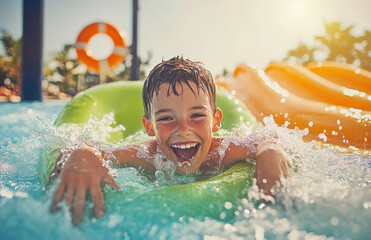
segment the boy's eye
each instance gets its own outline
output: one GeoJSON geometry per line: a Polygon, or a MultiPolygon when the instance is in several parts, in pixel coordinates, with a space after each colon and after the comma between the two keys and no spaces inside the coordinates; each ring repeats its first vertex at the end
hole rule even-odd
{"type": "Polygon", "coordinates": [[[202,113],[196,113],[191,115],[192,118],[205,117],[206,115],[202,113]]]}
{"type": "Polygon", "coordinates": [[[170,121],[173,119],[171,117],[165,116],[166,117],[161,117],[156,120],[158,121],[170,121]]]}

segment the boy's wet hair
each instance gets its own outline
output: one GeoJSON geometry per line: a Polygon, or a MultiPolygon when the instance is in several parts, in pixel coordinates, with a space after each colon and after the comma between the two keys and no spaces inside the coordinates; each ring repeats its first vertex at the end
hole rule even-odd
{"type": "Polygon", "coordinates": [[[214,80],[211,74],[204,66],[202,62],[194,62],[188,59],[184,59],[183,57],[175,57],[169,60],[163,62],[154,67],[147,77],[144,83],[143,88],[142,96],[146,119],[151,119],[151,107],[154,94],[158,95],[159,90],[161,85],[165,83],[169,83],[169,87],[167,92],[167,96],[170,96],[170,94],[181,95],[183,91],[179,92],[176,89],[177,84],[183,83],[189,87],[194,94],[199,94],[200,89],[206,94],[208,95],[213,112],[215,114],[215,105],[216,93],[214,80]],[[189,82],[195,83],[196,89],[192,88],[189,82]]]}

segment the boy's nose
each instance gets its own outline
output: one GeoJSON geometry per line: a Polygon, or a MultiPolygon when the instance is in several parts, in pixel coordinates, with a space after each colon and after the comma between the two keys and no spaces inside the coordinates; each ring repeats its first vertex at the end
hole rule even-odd
{"type": "Polygon", "coordinates": [[[178,120],[177,129],[177,134],[180,135],[185,136],[190,134],[189,124],[188,123],[186,119],[180,119],[178,120]]]}

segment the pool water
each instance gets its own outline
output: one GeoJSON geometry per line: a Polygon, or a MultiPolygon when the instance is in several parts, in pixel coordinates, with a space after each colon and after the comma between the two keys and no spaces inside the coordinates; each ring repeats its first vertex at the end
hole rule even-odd
{"type": "MultiPolygon", "coordinates": [[[[66,207],[62,207],[61,211],[53,214],[49,213],[53,188],[47,192],[38,177],[38,164],[40,152],[44,150],[48,133],[57,115],[66,103],[62,101],[49,101],[51,102],[9,103],[0,103],[0,239],[368,239],[371,234],[370,224],[371,216],[371,156],[367,155],[337,153],[327,149],[319,149],[312,143],[301,142],[301,132],[278,127],[268,119],[265,127],[260,127],[259,131],[275,131],[286,143],[287,154],[293,165],[291,179],[277,196],[276,204],[255,204],[259,198],[253,186],[243,200],[234,208],[232,217],[225,218],[223,214],[227,214],[231,208],[230,203],[225,203],[220,219],[205,217],[183,217],[165,216],[150,207],[134,205],[110,207],[110,199],[107,199],[106,215],[100,219],[91,218],[89,208],[86,209],[83,223],[78,227],[72,226],[70,213],[66,207]]],[[[128,168],[118,172],[116,178],[128,182],[121,186],[123,192],[131,188],[156,187],[154,183],[149,181],[133,169],[128,168]]],[[[115,194],[113,190],[107,189],[107,195],[115,194]]]]}

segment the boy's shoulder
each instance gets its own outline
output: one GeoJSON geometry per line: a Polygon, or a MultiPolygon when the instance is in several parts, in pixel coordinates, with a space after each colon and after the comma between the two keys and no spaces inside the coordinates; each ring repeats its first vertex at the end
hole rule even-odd
{"type": "Polygon", "coordinates": [[[221,167],[225,167],[227,168],[239,161],[244,161],[248,158],[255,158],[255,156],[252,151],[250,151],[249,147],[248,147],[243,144],[239,144],[232,141],[229,141],[229,139],[224,137],[213,137],[212,142],[212,144],[209,151],[211,156],[216,155],[220,158],[217,159],[220,161],[221,167]]]}

